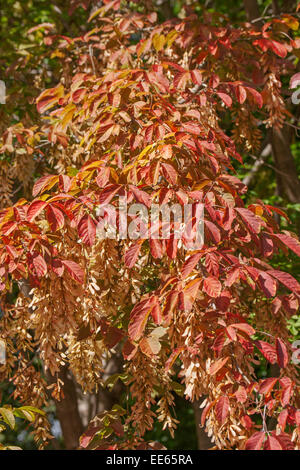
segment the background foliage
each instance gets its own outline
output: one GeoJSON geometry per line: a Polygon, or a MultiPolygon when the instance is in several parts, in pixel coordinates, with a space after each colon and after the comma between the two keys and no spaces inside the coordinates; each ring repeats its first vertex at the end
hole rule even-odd
{"type": "MultiPolygon", "coordinates": [[[[0,79],[5,80],[8,92],[7,105],[0,105],[0,130],[2,134],[9,125],[16,124],[22,120],[25,124],[35,119],[37,112],[34,101],[43,88],[50,88],[56,84],[56,76],[66,58],[56,49],[49,59],[48,49],[43,41],[44,29],[28,32],[33,27],[42,23],[53,25],[57,34],[75,37],[82,35],[89,29],[87,22],[91,6],[88,2],[76,2],[36,0],[28,0],[17,1],[9,0],[0,4],[0,79]]],[[[0,177],[0,203],[2,207],[15,202],[21,197],[28,197],[31,193],[33,182],[40,176],[56,168],[57,162],[46,160],[42,141],[40,155],[26,166],[23,162],[19,165],[0,153],[0,177]]],[[[291,221],[293,231],[299,234],[300,220],[300,201],[290,200],[278,184],[278,169],[271,151],[249,180],[249,190],[244,198],[246,203],[250,204],[260,198],[267,204],[273,205],[286,211],[291,221]]],[[[147,439],[161,441],[168,449],[192,449],[198,446],[195,429],[194,408],[178,396],[176,409],[181,425],[173,440],[158,424],[147,435],[147,439]]],[[[198,1],[196,10],[200,17],[204,9],[212,12],[217,12],[227,16],[234,25],[247,20],[247,10],[243,1],[230,0],[198,1]]],[[[13,443],[27,449],[37,447],[30,433],[30,426],[23,420],[17,419],[18,427],[0,435],[0,442],[5,445],[13,443]]],[[[277,9],[284,12],[295,11],[295,2],[283,2],[259,1],[258,5],[261,16],[277,15],[277,9]]],[[[279,254],[273,262],[273,266],[289,272],[299,279],[300,265],[299,259],[295,254],[288,257],[284,254],[279,254]]],[[[156,2],[160,21],[173,16],[180,16],[184,1],[169,1],[156,2]]],[[[59,448],[64,446],[63,440],[54,402],[50,400],[50,404],[47,409],[56,439],[49,442],[49,448],[59,448]]],[[[249,177],[259,156],[253,155],[241,148],[245,165],[235,164],[238,176],[242,180],[249,177]]],[[[300,172],[300,143],[298,139],[298,129],[294,129],[290,144],[298,175],[300,172]]],[[[12,398],[12,388],[9,384],[1,383],[1,401],[18,407],[19,402],[12,398]]],[[[300,324],[298,316],[294,316],[290,321],[290,330],[295,340],[300,338],[300,324]]],[[[268,377],[272,372],[262,357],[261,363],[257,365],[259,377],[268,377]]],[[[41,368],[40,360],[33,355],[32,360],[35,368],[41,368]]],[[[282,229],[287,229],[287,224],[283,218],[278,218],[282,229]]],[[[263,141],[269,137],[265,129],[262,125],[263,141]]],[[[120,395],[124,404],[126,394],[121,388],[120,395]]],[[[286,83],[286,99],[289,100],[288,83],[286,83]]],[[[228,131],[231,131],[232,122],[228,118],[228,131]]],[[[132,10],[138,10],[138,6],[132,1],[132,10]]],[[[298,36],[297,27],[293,35],[298,36]]],[[[225,127],[227,117],[223,115],[225,127]]]]}

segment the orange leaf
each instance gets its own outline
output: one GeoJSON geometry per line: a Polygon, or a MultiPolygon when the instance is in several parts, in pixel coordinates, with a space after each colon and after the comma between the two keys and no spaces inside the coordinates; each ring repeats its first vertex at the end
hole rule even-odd
{"type": "Polygon", "coordinates": [[[215,375],[227,362],[229,358],[229,356],[222,358],[216,361],[210,366],[209,370],[209,374],[211,375],[215,375]]]}

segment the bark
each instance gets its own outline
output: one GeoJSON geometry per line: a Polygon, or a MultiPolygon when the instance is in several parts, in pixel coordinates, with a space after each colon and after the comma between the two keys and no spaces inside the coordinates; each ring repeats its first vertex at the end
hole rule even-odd
{"type": "Polygon", "coordinates": [[[276,15],[280,14],[280,10],[277,0],[272,0],[272,6],[273,14],[276,15]]]}
{"type": "Polygon", "coordinates": [[[252,21],[260,17],[260,13],[258,4],[256,0],[243,0],[245,10],[248,21],[252,21]]]}
{"type": "Polygon", "coordinates": [[[273,129],[272,142],[273,158],[278,171],[276,175],[279,195],[288,199],[289,202],[294,203],[300,203],[300,181],[298,177],[296,165],[290,148],[291,144],[293,130],[285,126],[281,129],[273,129]]]}
{"type": "Polygon", "coordinates": [[[261,167],[265,164],[266,160],[268,157],[272,152],[272,147],[270,143],[268,143],[264,148],[260,155],[256,160],[250,172],[244,177],[243,182],[247,187],[249,186],[256,175],[259,171],[261,167]]]}

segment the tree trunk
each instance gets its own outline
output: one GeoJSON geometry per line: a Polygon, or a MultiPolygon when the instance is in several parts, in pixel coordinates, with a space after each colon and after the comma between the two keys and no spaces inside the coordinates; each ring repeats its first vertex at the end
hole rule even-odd
{"type": "Polygon", "coordinates": [[[280,196],[285,197],[292,203],[300,203],[300,181],[297,174],[297,169],[290,147],[291,145],[292,131],[286,126],[281,129],[273,129],[272,142],[273,155],[275,164],[278,171],[278,173],[276,173],[278,189],[280,196]]]}
{"type": "MultiPolygon", "coordinates": [[[[278,193],[281,197],[285,197],[291,203],[300,203],[300,181],[297,174],[296,165],[290,148],[293,134],[293,129],[285,126],[281,129],[272,129],[272,149],[275,165],[278,171],[276,174],[278,193]]],[[[244,0],[244,5],[248,20],[252,21],[260,16],[257,0],[244,0]]],[[[277,14],[280,12],[277,1],[273,1],[273,14],[277,14]]],[[[289,6],[290,9],[293,3],[296,7],[296,2],[286,2],[285,7],[289,6]]]]}
{"type": "Polygon", "coordinates": [[[260,13],[258,4],[256,0],[243,0],[244,6],[246,13],[248,21],[252,21],[260,17],[260,13]]]}
{"type": "MultiPolygon", "coordinates": [[[[77,396],[75,384],[69,373],[67,366],[64,366],[59,373],[59,377],[64,383],[63,389],[64,397],[61,401],[55,401],[57,416],[60,422],[66,450],[72,450],[78,448],[79,444],[79,438],[83,432],[83,427],[80,415],[79,413],[77,396]]],[[[49,383],[53,382],[53,378],[48,372],[47,377],[49,383]]]]}
{"type": "Polygon", "coordinates": [[[200,407],[201,404],[205,398],[202,399],[194,402],[193,405],[195,417],[196,429],[197,436],[198,450],[207,450],[214,446],[213,445],[213,444],[205,431],[203,427],[201,427],[201,416],[203,411],[200,407]]]}

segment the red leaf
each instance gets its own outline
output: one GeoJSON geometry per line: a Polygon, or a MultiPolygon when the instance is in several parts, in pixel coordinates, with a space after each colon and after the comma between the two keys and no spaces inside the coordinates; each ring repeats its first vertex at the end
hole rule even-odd
{"type": "Polygon", "coordinates": [[[287,409],[283,409],[280,413],[277,420],[279,425],[280,425],[282,431],[284,431],[284,430],[286,426],[287,419],[289,414],[287,409]]]}
{"type": "Polygon", "coordinates": [[[35,217],[37,217],[43,209],[47,206],[47,202],[40,200],[34,200],[30,205],[27,212],[27,218],[29,222],[32,222],[33,221],[35,217]]]}
{"type": "Polygon", "coordinates": [[[52,268],[53,272],[55,272],[60,278],[63,275],[64,271],[64,266],[60,260],[58,259],[54,259],[52,262],[52,268]]]}
{"type": "Polygon", "coordinates": [[[195,69],[191,71],[191,76],[193,83],[197,85],[201,85],[202,83],[202,75],[200,71],[201,70],[195,69]]]}
{"type": "Polygon", "coordinates": [[[99,187],[102,188],[103,188],[108,184],[110,175],[110,168],[108,167],[103,167],[98,170],[98,175],[97,173],[96,181],[99,187]]]}
{"type": "Polygon", "coordinates": [[[246,101],[247,95],[245,88],[240,85],[238,85],[235,89],[237,98],[239,103],[242,104],[246,101]]]}
{"type": "Polygon", "coordinates": [[[220,354],[227,341],[228,341],[223,331],[221,333],[217,335],[214,341],[212,348],[216,351],[218,355],[220,354]]]}
{"type": "Polygon", "coordinates": [[[144,205],[149,208],[151,205],[151,197],[145,192],[141,190],[134,186],[130,185],[129,187],[135,198],[138,202],[144,205]]]}
{"type": "Polygon", "coordinates": [[[196,253],[188,258],[188,260],[186,260],[183,266],[181,271],[182,277],[183,278],[187,277],[193,270],[197,264],[200,259],[202,255],[201,253],[196,253]]]}
{"type": "Polygon", "coordinates": [[[226,312],[227,311],[230,304],[231,295],[229,291],[222,291],[220,296],[216,298],[215,303],[216,306],[218,310],[222,312],[226,312]]]}
{"type": "Polygon", "coordinates": [[[266,232],[262,232],[261,235],[261,239],[262,251],[263,257],[268,257],[272,255],[273,253],[274,245],[273,240],[270,235],[266,232]]]}
{"type": "Polygon", "coordinates": [[[189,77],[189,73],[185,71],[183,72],[179,72],[175,75],[174,79],[173,84],[175,88],[184,89],[185,89],[187,81],[188,81],[189,77]]]}
{"type": "Polygon", "coordinates": [[[128,331],[129,335],[132,340],[136,340],[140,339],[142,335],[146,325],[147,320],[151,311],[153,307],[153,298],[147,298],[136,305],[133,309],[130,316],[130,321],[128,327],[128,331]]]}
{"type": "Polygon", "coordinates": [[[213,88],[217,88],[220,82],[220,78],[217,74],[213,73],[212,72],[209,82],[209,86],[211,86],[213,88]]]}
{"type": "Polygon", "coordinates": [[[255,41],[252,44],[260,46],[263,51],[265,51],[269,49],[272,49],[274,53],[283,58],[287,56],[287,51],[286,47],[282,44],[276,41],[268,39],[259,39],[255,41]]]}
{"type": "Polygon", "coordinates": [[[294,385],[293,381],[288,377],[282,377],[279,381],[282,388],[281,402],[283,406],[287,406],[289,404],[291,396],[292,396],[294,385]]]}
{"type": "Polygon", "coordinates": [[[162,258],[163,254],[163,249],[161,241],[157,239],[150,239],[149,244],[150,244],[151,256],[152,254],[153,258],[158,259],[162,258]]]}
{"type": "Polygon", "coordinates": [[[225,285],[229,287],[231,287],[238,279],[239,281],[240,275],[240,269],[238,268],[232,268],[227,274],[227,278],[225,282],[225,285]]]}
{"type": "Polygon", "coordinates": [[[114,125],[112,125],[106,130],[105,131],[98,140],[98,143],[102,143],[106,141],[111,135],[114,129],[114,125]]]}
{"type": "Polygon", "coordinates": [[[90,443],[93,439],[95,435],[101,428],[101,426],[96,426],[87,430],[80,438],[80,446],[83,448],[87,448],[90,443]]]}
{"type": "Polygon", "coordinates": [[[40,277],[44,276],[47,272],[47,265],[43,257],[39,254],[37,255],[33,255],[32,261],[36,272],[37,276],[40,277]]]}
{"type": "Polygon", "coordinates": [[[255,334],[255,331],[253,327],[247,323],[237,323],[235,324],[231,324],[230,326],[234,328],[244,332],[245,333],[250,336],[255,334]]]}
{"type": "Polygon", "coordinates": [[[220,276],[219,275],[219,258],[213,253],[207,253],[205,257],[205,266],[207,270],[209,273],[210,274],[216,277],[220,276]]]}
{"type": "Polygon", "coordinates": [[[203,285],[203,289],[210,297],[214,297],[215,298],[220,296],[222,287],[220,281],[217,279],[213,277],[207,277],[204,281],[203,285]]]}
{"type": "Polygon", "coordinates": [[[267,438],[267,440],[264,447],[265,450],[282,450],[282,447],[278,440],[273,436],[269,435],[267,438]]]}
{"type": "Polygon", "coordinates": [[[86,214],[79,220],[77,227],[79,236],[82,240],[83,242],[89,246],[91,246],[94,244],[96,236],[96,225],[90,215],[86,214]]]}
{"type": "Polygon", "coordinates": [[[219,96],[226,106],[231,107],[232,103],[232,99],[228,94],[219,92],[216,94],[219,96]]]}
{"type": "Polygon", "coordinates": [[[109,327],[106,333],[103,334],[106,346],[110,349],[117,345],[123,337],[123,334],[121,330],[115,327],[109,327]]]}
{"type": "Polygon", "coordinates": [[[124,428],[120,420],[115,420],[110,423],[110,425],[113,429],[116,435],[119,436],[123,436],[124,434],[124,428]]]}
{"type": "Polygon", "coordinates": [[[75,103],[79,103],[85,95],[87,91],[87,89],[85,88],[78,88],[77,90],[72,93],[72,101],[75,103]]]}
{"type": "Polygon", "coordinates": [[[260,340],[256,340],[258,341],[255,341],[255,344],[262,354],[271,364],[275,364],[277,361],[277,356],[275,348],[271,345],[270,344],[260,340]]]}
{"type": "Polygon", "coordinates": [[[181,352],[185,349],[182,345],[181,347],[176,348],[172,353],[166,362],[165,367],[166,371],[169,371],[177,358],[181,352]]]}
{"type": "Polygon", "coordinates": [[[36,101],[37,105],[37,109],[39,113],[42,113],[48,109],[54,106],[63,95],[63,87],[61,84],[56,87],[43,91],[39,96],[36,101]]]}
{"type": "Polygon", "coordinates": [[[180,129],[182,132],[186,132],[194,135],[198,135],[201,133],[201,129],[200,125],[195,122],[191,121],[187,122],[182,123],[182,125],[180,129]]]}
{"type": "Polygon", "coordinates": [[[277,440],[280,444],[283,450],[294,450],[295,447],[293,442],[291,440],[291,436],[288,434],[283,432],[282,434],[276,435],[276,438],[277,440]]]}
{"type": "Polygon", "coordinates": [[[245,415],[241,417],[241,424],[248,430],[250,430],[253,426],[254,423],[253,422],[249,416],[247,415],[245,415]]]}
{"type": "Polygon", "coordinates": [[[273,236],[280,240],[281,242],[293,251],[299,256],[300,256],[300,242],[291,236],[286,234],[274,234],[273,236]]]}
{"type": "Polygon", "coordinates": [[[265,438],[265,433],[263,432],[256,432],[247,440],[246,445],[246,450],[261,450],[261,448],[265,438]]]}
{"type": "Polygon", "coordinates": [[[282,284],[293,292],[299,293],[300,291],[300,284],[289,274],[288,273],[276,270],[268,270],[267,272],[273,277],[282,283],[282,284]]]}
{"type": "Polygon", "coordinates": [[[237,211],[242,218],[246,225],[249,231],[255,233],[259,233],[261,228],[262,222],[254,213],[249,210],[244,208],[236,208],[235,210],[237,211]]]}
{"type": "Polygon", "coordinates": [[[268,395],[273,389],[278,379],[276,378],[270,377],[272,378],[268,378],[262,381],[259,388],[259,393],[262,394],[268,395]]]}
{"type": "Polygon", "coordinates": [[[177,179],[177,172],[172,165],[166,163],[162,163],[163,173],[168,182],[172,185],[176,185],[177,179]]]}
{"type": "Polygon", "coordinates": [[[138,242],[131,245],[129,249],[126,251],[125,256],[125,265],[130,269],[134,266],[138,258],[141,248],[141,243],[139,240],[138,242]]]}
{"type": "Polygon", "coordinates": [[[62,260],[63,265],[65,266],[68,272],[72,278],[73,279],[77,282],[83,284],[84,280],[84,273],[82,269],[76,262],[69,260],[62,260]]]}
{"type": "Polygon", "coordinates": [[[124,359],[129,360],[134,356],[137,351],[137,346],[133,345],[130,341],[126,341],[123,347],[123,349],[122,351],[124,359]]]}
{"type": "Polygon", "coordinates": [[[59,175],[59,187],[62,192],[66,193],[69,191],[71,184],[71,178],[67,175],[59,175]]]}
{"type": "Polygon", "coordinates": [[[174,291],[172,291],[167,295],[166,300],[166,302],[163,310],[163,314],[169,321],[170,319],[172,314],[178,302],[179,295],[178,292],[174,291]]]}
{"type": "Polygon", "coordinates": [[[101,193],[99,199],[99,204],[108,204],[114,196],[119,190],[120,189],[120,185],[115,185],[114,184],[107,186],[101,193]]]}
{"type": "Polygon", "coordinates": [[[220,230],[217,227],[213,222],[206,220],[204,220],[205,226],[208,231],[209,231],[210,235],[210,236],[215,244],[217,244],[220,242],[221,238],[220,230]]]}
{"type": "Polygon", "coordinates": [[[283,58],[285,58],[287,54],[287,50],[286,46],[276,41],[272,40],[271,42],[270,40],[270,46],[273,51],[279,56],[283,58]]]}
{"type": "Polygon", "coordinates": [[[56,26],[55,25],[51,23],[46,23],[46,22],[37,25],[29,29],[27,32],[28,35],[31,34],[31,33],[41,29],[51,30],[52,29],[56,26]]]}
{"type": "Polygon", "coordinates": [[[239,386],[237,391],[235,393],[236,398],[239,403],[244,403],[247,401],[248,395],[247,397],[247,392],[244,386],[239,386]]]}
{"type": "Polygon", "coordinates": [[[47,217],[51,230],[54,232],[64,226],[64,217],[63,213],[59,209],[54,206],[49,205],[46,210],[47,217]]]}
{"type": "Polygon", "coordinates": [[[178,239],[174,238],[174,235],[171,235],[170,239],[167,242],[167,253],[169,257],[169,258],[174,259],[176,258],[178,243],[178,239]]]}
{"type": "Polygon", "coordinates": [[[158,299],[153,307],[151,311],[151,315],[153,319],[153,320],[156,324],[160,325],[162,320],[162,314],[160,305],[158,301],[158,299]]]}
{"type": "Polygon", "coordinates": [[[50,175],[46,175],[42,177],[34,184],[32,192],[33,196],[35,197],[40,193],[47,187],[49,190],[57,182],[59,177],[57,176],[50,175]]]}
{"type": "Polygon", "coordinates": [[[260,270],[259,277],[259,284],[262,290],[268,298],[273,297],[276,295],[277,288],[277,284],[275,280],[268,273],[261,271],[260,270]]]}
{"type": "Polygon", "coordinates": [[[287,366],[289,357],[288,358],[288,354],[286,346],[283,341],[279,338],[277,338],[276,341],[276,349],[277,353],[278,363],[281,368],[285,368],[287,366]]]}
{"type": "Polygon", "coordinates": [[[221,396],[221,397],[218,401],[215,408],[216,414],[216,416],[220,424],[223,424],[225,421],[228,415],[229,409],[229,400],[227,396],[221,396]]]}
{"type": "Polygon", "coordinates": [[[261,94],[255,89],[250,87],[246,87],[246,89],[250,92],[257,103],[260,109],[263,105],[263,99],[261,94]]]}

